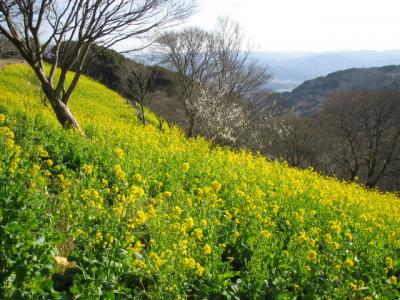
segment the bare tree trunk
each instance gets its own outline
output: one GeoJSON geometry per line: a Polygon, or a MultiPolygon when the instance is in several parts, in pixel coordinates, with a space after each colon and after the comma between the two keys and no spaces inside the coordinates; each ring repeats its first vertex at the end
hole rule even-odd
{"type": "Polygon", "coordinates": [[[63,128],[68,129],[77,128],[75,129],[81,130],[79,124],[74,116],[67,106],[61,101],[56,99],[54,100],[50,100],[51,105],[56,115],[57,119],[63,127],[63,128]]]}
{"type": "Polygon", "coordinates": [[[189,119],[188,137],[192,138],[193,137],[194,137],[195,120],[195,119],[191,117],[189,119]]]}
{"type": "Polygon", "coordinates": [[[42,85],[44,93],[49,101],[57,119],[64,129],[70,129],[75,128],[80,131],[81,129],[78,122],[72,113],[69,109],[66,103],[61,100],[61,97],[57,96],[49,84],[44,80],[42,80],[42,85]]]}

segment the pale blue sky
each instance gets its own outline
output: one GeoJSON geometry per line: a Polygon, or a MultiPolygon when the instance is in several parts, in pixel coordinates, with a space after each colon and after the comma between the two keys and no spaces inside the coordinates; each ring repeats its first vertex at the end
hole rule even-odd
{"type": "Polygon", "coordinates": [[[229,16],[240,23],[254,43],[258,46],[258,50],[277,51],[325,51],[348,50],[385,50],[400,49],[400,0],[198,0],[198,13],[189,19],[187,24],[210,28],[215,22],[218,15],[229,16]]]}

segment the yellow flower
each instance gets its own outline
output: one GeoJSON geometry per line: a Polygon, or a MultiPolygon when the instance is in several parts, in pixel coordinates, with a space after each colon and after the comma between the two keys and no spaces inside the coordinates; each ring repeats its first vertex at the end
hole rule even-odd
{"type": "Polygon", "coordinates": [[[114,149],[114,152],[117,158],[121,159],[124,155],[124,151],[119,147],[118,147],[114,149]]]}
{"type": "Polygon", "coordinates": [[[184,266],[188,268],[192,269],[196,268],[196,261],[192,258],[183,258],[183,260],[182,261],[184,266]]]}
{"type": "Polygon", "coordinates": [[[132,248],[133,251],[137,253],[141,253],[141,252],[145,245],[139,241],[137,241],[132,248]]]}
{"type": "Polygon", "coordinates": [[[184,266],[189,269],[195,269],[196,271],[196,275],[201,276],[202,276],[205,270],[203,267],[192,258],[184,258],[182,261],[184,266]]]}
{"type": "Polygon", "coordinates": [[[261,234],[265,239],[269,239],[272,235],[273,234],[269,231],[267,230],[263,230],[262,229],[261,234]]]}
{"type": "Polygon", "coordinates": [[[215,192],[219,192],[222,186],[221,183],[217,182],[219,181],[215,181],[212,183],[212,187],[215,192]]]}
{"type": "Polygon", "coordinates": [[[40,167],[38,164],[34,164],[30,170],[30,172],[29,173],[33,176],[37,175],[39,172],[41,168],[40,167]]]}
{"type": "Polygon", "coordinates": [[[331,221],[331,225],[330,228],[333,232],[338,234],[340,233],[342,229],[341,225],[339,221],[331,221]]]}
{"type": "Polygon", "coordinates": [[[4,114],[0,114],[0,123],[1,123],[5,122],[6,118],[4,114]]]}
{"type": "Polygon", "coordinates": [[[100,195],[98,191],[94,189],[87,189],[82,191],[81,196],[82,200],[86,201],[89,205],[93,207],[98,209],[102,209],[103,207],[103,199],[100,195]]]}
{"type": "Polygon", "coordinates": [[[352,233],[350,232],[346,232],[345,236],[348,241],[352,241],[353,239],[352,233]]]}
{"type": "Polygon", "coordinates": [[[189,169],[190,167],[189,163],[183,163],[182,166],[182,171],[186,173],[189,169]]]}
{"type": "Polygon", "coordinates": [[[171,197],[172,195],[172,193],[168,191],[167,191],[163,193],[163,197],[165,197],[167,199],[171,197]]]}
{"type": "Polygon", "coordinates": [[[139,259],[135,259],[133,262],[133,266],[139,269],[144,269],[145,267],[145,263],[141,260],[139,259]]]}
{"type": "Polygon", "coordinates": [[[177,206],[173,208],[172,212],[175,217],[179,217],[181,214],[182,213],[182,209],[179,207],[177,206]]]}
{"type": "Polygon", "coordinates": [[[347,258],[344,263],[347,267],[353,267],[354,265],[355,264],[353,259],[349,258],[347,258]]]}
{"type": "Polygon", "coordinates": [[[92,174],[94,168],[93,165],[89,165],[85,164],[82,168],[83,172],[88,175],[91,174],[92,174]]]}
{"type": "Polygon", "coordinates": [[[66,190],[70,184],[70,181],[66,178],[65,178],[63,174],[60,174],[57,176],[60,182],[60,185],[63,190],[66,190]]]}
{"type": "Polygon", "coordinates": [[[118,164],[114,166],[114,172],[116,177],[123,182],[125,182],[126,178],[125,172],[123,171],[121,166],[118,164]]]}
{"type": "Polygon", "coordinates": [[[203,232],[202,229],[198,228],[196,228],[193,233],[194,235],[198,240],[202,240],[203,236],[203,232]]]}
{"type": "Polygon", "coordinates": [[[134,221],[134,222],[136,225],[140,225],[145,224],[148,218],[148,216],[143,210],[139,210],[137,213],[136,217],[134,221]]]}
{"type": "Polygon", "coordinates": [[[204,192],[203,191],[201,188],[197,188],[194,190],[194,194],[197,196],[199,196],[203,195],[204,192]]]}
{"type": "Polygon", "coordinates": [[[47,159],[49,160],[46,160],[46,163],[48,167],[54,166],[52,165],[54,164],[53,161],[51,159],[47,159]]]}
{"type": "Polygon", "coordinates": [[[142,180],[142,176],[139,174],[135,174],[133,177],[133,178],[136,183],[140,183],[142,180]]]}
{"type": "Polygon", "coordinates": [[[389,278],[390,284],[395,285],[397,284],[397,277],[396,276],[392,276],[389,278]]]}
{"type": "Polygon", "coordinates": [[[308,233],[302,232],[299,234],[299,237],[300,241],[305,242],[307,242],[309,238],[307,234],[308,233]]]}
{"type": "Polygon", "coordinates": [[[192,217],[188,217],[186,220],[186,226],[189,230],[190,229],[194,227],[194,219],[192,217]]]}
{"type": "Polygon", "coordinates": [[[334,271],[338,273],[338,271],[339,273],[341,269],[341,265],[340,264],[336,264],[333,269],[334,269],[334,271]]]}
{"type": "Polygon", "coordinates": [[[205,270],[204,267],[202,267],[198,262],[196,265],[196,275],[201,276],[202,276],[205,270]]]}
{"type": "Polygon", "coordinates": [[[102,232],[100,232],[98,231],[95,236],[95,240],[96,244],[100,244],[103,238],[103,236],[102,232]]]}
{"type": "Polygon", "coordinates": [[[211,246],[208,244],[206,244],[203,248],[203,254],[207,256],[211,254],[212,250],[211,246]]]}
{"type": "Polygon", "coordinates": [[[389,269],[393,269],[393,259],[390,257],[386,257],[386,267],[389,269]]]}
{"type": "Polygon", "coordinates": [[[317,257],[317,252],[313,250],[310,250],[307,255],[307,260],[315,260],[317,257]]]}
{"type": "Polygon", "coordinates": [[[14,140],[13,140],[9,138],[7,138],[6,141],[6,149],[8,150],[12,150],[14,148],[15,144],[14,140]]]}
{"type": "Polygon", "coordinates": [[[37,145],[36,152],[39,156],[43,158],[47,158],[49,156],[48,152],[44,149],[42,145],[39,145],[38,147],[37,145]]]}

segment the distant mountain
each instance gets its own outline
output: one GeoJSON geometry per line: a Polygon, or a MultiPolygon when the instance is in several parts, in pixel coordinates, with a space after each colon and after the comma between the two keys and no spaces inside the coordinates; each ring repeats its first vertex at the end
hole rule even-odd
{"type": "Polygon", "coordinates": [[[273,79],[269,85],[270,88],[276,91],[289,91],[299,86],[302,82],[334,72],[341,70],[353,68],[358,68],[381,67],[387,65],[395,65],[400,64],[400,50],[392,51],[369,51],[337,52],[316,53],[300,52],[263,52],[253,53],[256,59],[269,67],[269,71],[273,74],[273,79]]]}
{"type": "Polygon", "coordinates": [[[315,79],[306,81],[291,92],[285,92],[279,94],[286,105],[305,115],[311,115],[319,110],[326,97],[337,91],[356,90],[369,90],[388,89],[400,91],[400,65],[393,65],[389,66],[368,68],[356,68],[335,72],[323,77],[319,77],[315,79]]]}

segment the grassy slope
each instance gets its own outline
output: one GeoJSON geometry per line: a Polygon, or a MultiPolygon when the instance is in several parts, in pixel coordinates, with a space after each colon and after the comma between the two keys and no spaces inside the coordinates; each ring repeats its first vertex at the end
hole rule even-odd
{"type": "MultiPolygon", "coordinates": [[[[84,77],[71,101],[72,110],[87,133],[86,137],[61,130],[50,110],[40,104],[34,86],[25,80],[30,76],[26,66],[14,65],[0,70],[0,108],[6,115],[6,124],[16,135],[15,142],[24,149],[18,162],[20,170],[31,173],[35,166],[40,166],[22,192],[51,202],[48,208],[57,222],[48,224],[49,247],[57,246],[61,256],[67,256],[86,272],[79,272],[69,293],[97,297],[99,292],[104,293],[124,289],[141,297],[170,298],[193,296],[202,297],[263,297],[325,295],[338,298],[380,296],[391,298],[399,297],[399,285],[395,282],[400,273],[400,202],[394,195],[367,191],[358,186],[319,176],[310,170],[301,171],[242,152],[235,152],[221,148],[210,149],[210,145],[202,139],[188,140],[176,129],[162,134],[150,125],[143,129],[136,121],[134,111],[117,94],[84,77]],[[47,151],[49,155],[40,155],[39,144],[47,151]],[[60,230],[65,234],[61,237],[53,238],[60,230]],[[110,257],[119,264],[109,264],[110,257]]],[[[3,153],[2,176],[8,180],[14,176],[7,171],[14,160],[3,153]]],[[[12,292],[12,283],[8,284],[7,294],[12,292]]]]}

